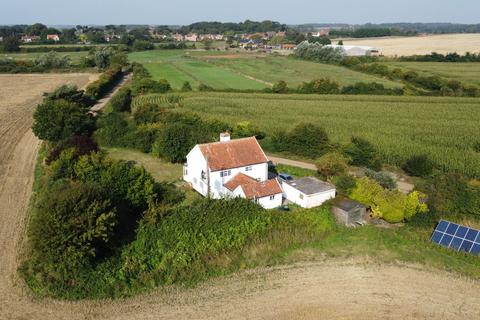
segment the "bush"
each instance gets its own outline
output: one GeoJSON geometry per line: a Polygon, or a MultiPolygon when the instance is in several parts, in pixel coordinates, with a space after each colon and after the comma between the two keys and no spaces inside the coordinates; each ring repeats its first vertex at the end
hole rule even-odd
{"type": "Polygon", "coordinates": [[[153,123],[160,121],[164,117],[167,112],[166,109],[161,107],[157,104],[150,103],[146,103],[137,107],[133,111],[133,118],[136,124],[140,124],[153,123]]]}
{"type": "Polygon", "coordinates": [[[159,82],[149,78],[143,78],[134,81],[132,87],[132,92],[134,96],[150,93],[165,93],[171,90],[171,87],[168,81],[164,79],[160,79],[159,82]]]}
{"type": "Polygon", "coordinates": [[[373,170],[377,171],[381,170],[381,162],[374,146],[370,142],[365,139],[358,137],[351,137],[351,143],[345,147],[344,152],[350,160],[350,164],[356,166],[366,167],[373,170]]]}
{"type": "Polygon", "coordinates": [[[52,142],[57,142],[70,139],[74,136],[91,135],[95,127],[95,120],[91,114],[88,114],[89,108],[83,105],[77,103],[73,103],[65,100],[46,100],[39,105],[33,115],[34,121],[32,128],[33,132],[38,138],[52,142]]]}
{"type": "Polygon", "coordinates": [[[67,149],[73,149],[73,155],[75,159],[83,155],[87,155],[93,152],[99,151],[99,146],[93,138],[89,136],[74,136],[64,143],[60,143],[51,149],[45,161],[47,165],[58,159],[58,158],[63,151],[67,149]]]}
{"type": "Polygon", "coordinates": [[[87,86],[86,90],[86,94],[93,99],[97,100],[101,98],[107,94],[123,76],[122,68],[118,65],[115,65],[106,70],[99,78],[99,79],[92,83],[87,86]]]}
{"type": "Polygon", "coordinates": [[[379,183],[382,187],[391,190],[397,189],[397,185],[395,180],[390,174],[383,172],[377,172],[373,170],[369,169],[365,169],[365,175],[379,183]]]}
{"type": "Polygon", "coordinates": [[[417,155],[412,157],[406,161],[402,168],[406,173],[412,176],[423,177],[430,175],[432,172],[434,167],[432,162],[431,162],[426,155],[417,155]]]}
{"type": "Polygon", "coordinates": [[[62,85],[54,90],[53,92],[44,94],[44,100],[58,100],[62,99],[71,102],[80,104],[84,106],[89,107],[93,105],[94,101],[89,97],[85,95],[83,90],[78,90],[77,86],[71,85],[62,85]]]}
{"type": "Polygon", "coordinates": [[[340,86],[338,82],[326,78],[324,79],[319,79],[313,80],[309,82],[303,82],[303,84],[299,86],[300,87],[296,90],[300,93],[306,93],[329,94],[337,94],[341,91],[339,90],[340,86]]]}
{"type": "Polygon", "coordinates": [[[34,60],[35,65],[40,68],[47,69],[58,69],[67,68],[70,66],[71,62],[69,57],[67,56],[62,56],[59,54],[53,51],[50,52],[42,55],[41,55],[34,60]]]}
{"type": "Polygon", "coordinates": [[[261,131],[258,127],[258,126],[254,125],[248,121],[242,121],[237,123],[235,127],[233,132],[235,137],[250,137],[254,136],[259,140],[263,139],[265,137],[265,133],[261,131]]]}
{"type": "Polygon", "coordinates": [[[279,131],[272,136],[272,145],[276,151],[286,151],[293,154],[311,158],[316,158],[328,152],[331,147],[329,142],[329,138],[324,129],[313,124],[305,123],[298,124],[291,132],[279,131]]]}
{"type": "Polygon", "coordinates": [[[331,152],[324,155],[317,161],[316,165],[318,173],[324,177],[328,179],[334,176],[344,175],[347,171],[348,167],[348,160],[342,155],[336,152],[331,152]]]}
{"type": "Polygon", "coordinates": [[[182,86],[181,91],[186,92],[192,91],[193,90],[189,82],[187,81],[185,81],[182,86]]]}
{"type": "Polygon", "coordinates": [[[96,140],[102,145],[109,146],[116,146],[118,147],[125,146],[124,142],[124,138],[128,133],[132,131],[128,123],[120,114],[114,113],[109,113],[111,114],[104,115],[99,118],[97,124],[98,128],[95,133],[96,140]]]}
{"type": "Polygon", "coordinates": [[[139,51],[152,50],[155,48],[153,43],[149,41],[143,40],[135,40],[133,43],[132,47],[134,51],[139,51]]]}
{"type": "Polygon", "coordinates": [[[109,103],[112,108],[112,111],[117,112],[130,112],[131,110],[131,101],[132,103],[131,89],[128,87],[123,87],[112,97],[109,103]]]}
{"type": "Polygon", "coordinates": [[[271,89],[273,93],[288,93],[288,87],[286,82],[282,80],[279,81],[273,85],[272,89],[271,89]]]}
{"type": "Polygon", "coordinates": [[[159,135],[152,148],[153,153],[164,158],[173,163],[178,163],[184,161],[189,151],[197,144],[208,140],[205,136],[203,130],[200,128],[195,128],[194,126],[184,123],[169,123],[164,126],[159,135]]]}
{"type": "Polygon", "coordinates": [[[417,191],[415,191],[406,196],[396,190],[392,191],[383,189],[378,183],[366,177],[357,180],[356,186],[351,192],[350,197],[353,199],[370,207],[372,211],[372,216],[382,218],[388,222],[393,223],[401,222],[411,218],[419,213],[427,213],[428,211],[427,205],[424,203],[425,195],[417,191]]]}
{"type": "Polygon", "coordinates": [[[358,82],[353,85],[346,86],[342,88],[341,93],[343,94],[358,95],[356,94],[379,95],[403,95],[403,89],[399,88],[392,89],[383,87],[384,85],[374,82],[370,83],[358,82]]]}
{"type": "Polygon", "coordinates": [[[206,91],[214,91],[214,88],[203,83],[200,83],[199,88],[198,86],[198,90],[203,92],[206,91]]]}
{"type": "Polygon", "coordinates": [[[334,184],[336,188],[337,193],[341,194],[342,195],[349,195],[351,192],[356,186],[356,179],[351,176],[347,174],[343,174],[341,175],[332,177],[332,181],[334,184]]]}
{"type": "Polygon", "coordinates": [[[295,56],[305,59],[320,62],[333,63],[337,63],[343,60],[345,56],[345,50],[342,48],[336,48],[324,46],[318,42],[312,43],[307,42],[309,41],[304,41],[297,45],[295,52],[295,56]]]}

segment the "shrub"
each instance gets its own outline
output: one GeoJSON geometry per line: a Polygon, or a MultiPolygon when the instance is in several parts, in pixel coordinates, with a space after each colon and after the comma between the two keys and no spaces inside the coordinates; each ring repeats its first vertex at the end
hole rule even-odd
{"type": "MultiPolygon", "coordinates": [[[[258,139],[260,140],[264,138],[265,137],[265,133],[260,130],[257,126],[248,121],[242,121],[237,123],[235,127],[233,132],[236,137],[250,137],[254,136],[258,139]]],[[[220,132],[222,131],[217,131],[220,132]]]]}
{"type": "Polygon", "coordinates": [[[395,180],[390,174],[383,172],[377,172],[373,170],[369,169],[365,169],[365,175],[379,183],[382,187],[387,189],[392,190],[396,189],[397,185],[395,180]]]}
{"type": "Polygon", "coordinates": [[[351,176],[347,174],[343,174],[341,175],[332,177],[332,182],[334,183],[337,192],[343,195],[347,195],[351,193],[351,192],[356,186],[356,179],[351,176]]]}
{"type": "Polygon", "coordinates": [[[324,79],[319,79],[313,80],[309,82],[304,82],[298,87],[297,91],[301,93],[306,93],[329,94],[335,94],[339,93],[339,88],[340,86],[338,82],[326,78],[324,79]]]}
{"type": "Polygon", "coordinates": [[[411,218],[418,213],[425,213],[429,211],[426,205],[423,201],[426,197],[425,195],[416,191],[411,194],[406,196],[396,190],[392,191],[383,189],[378,183],[366,177],[365,177],[358,180],[355,187],[352,191],[350,195],[351,198],[364,204],[371,207],[372,212],[372,216],[382,218],[391,223],[401,222],[411,218]]]}
{"type": "Polygon", "coordinates": [[[402,168],[407,174],[414,176],[423,177],[427,176],[431,174],[433,170],[433,164],[426,155],[417,155],[412,157],[406,161],[402,168]]]}
{"type": "Polygon", "coordinates": [[[154,44],[149,41],[143,40],[135,40],[133,43],[132,47],[134,51],[138,51],[153,50],[154,48],[154,44]]]}
{"type": "Polygon", "coordinates": [[[115,65],[106,70],[99,78],[99,79],[92,83],[88,85],[85,91],[87,95],[93,99],[97,100],[101,98],[107,94],[121,78],[123,74],[121,66],[115,65]]]}
{"type": "Polygon", "coordinates": [[[70,66],[71,62],[70,58],[67,56],[62,56],[59,54],[53,51],[41,55],[34,60],[35,65],[38,67],[46,69],[59,69],[66,68],[70,66]]]}
{"type": "Polygon", "coordinates": [[[77,86],[71,85],[62,85],[55,89],[53,92],[44,94],[44,100],[58,100],[62,99],[71,102],[78,103],[85,106],[89,107],[93,105],[94,101],[89,97],[85,95],[83,90],[78,90],[77,86]]]}
{"type": "Polygon", "coordinates": [[[69,102],[65,100],[47,100],[38,106],[33,115],[34,121],[32,128],[35,135],[40,139],[55,142],[69,139],[76,135],[78,136],[85,135],[91,135],[95,127],[95,119],[88,113],[89,107],[76,103],[69,102]]]}
{"type": "Polygon", "coordinates": [[[153,153],[164,158],[172,163],[183,162],[189,151],[197,144],[201,142],[205,142],[206,138],[202,129],[185,123],[167,123],[160,132],[159,135],[152,148],[153,153]]]}
{"type": "Polygon", "coordinates": [[[74,136],[64,143],[60,143],[51,149],[45,161],[47,165],[56,160],[57,160],[61,153],[66,149],[72,148],[74,151],[74,157],[77,158],[83,155],[86,155],[95,152],[99,151],[99,147],[95,140],[90,136],[74,136]]]}
{"type": "Polygon", "coordinates": [[[322,177],[330,178],[333,176],[343,175],[347,172],[348,166],[347,159],[342,155],[336,152],[331,152],[324,155],[318,160],[316,164],[317,170],[322,177]]]}
{"type": "Polygon", "coordinates": [[[318,42],[312,43],[307,42],[309,41],[304,41],[297,45],[295,52],[296,56],[304,59],[311,60],[319,62],[336,63],[342,61],[345,56],[345,50],[342,48],[336,48],[324,46],[318,42]]]}
{"type": "Polygon", "coordinates": [[[133,117],[136,124],[141,124],[152,123],[160,121],[164,117],[167,112],[165,109],[161,107],[157,104],[150,103],[146,103],[137,107],[133,111],[133,117]]]}
{"type": "Polygon", "coordinates": [[[132,87],[132,92],[134,96],[150,93],[165,93],[171,90],[171,87],[168,81],[164,79],[161,79],[157,81],[149,78],[143,78],[134,81],[132,87]]]}
{"type": "Polygon", "coordinates": [[[272,90],[273,93],[287,93],[288,91],[288,87],[286,82],[282,80],[279,81],[273,85],[272,90]]]}
{"type": "Polygon", "coordinates": [[[104,115],[100,117],[97,124],[98,128],[95,133],[96,140],[102,145],[109,146],[124,146],[124,137],[132,130],[127,122],[120,114],[116,113],[109,113],[111,114],[104,115]]]}
{"type": "Polygon", "coordinates": [[[198,88],[199,91],[214,91],[214,88],[203,83],[200,83],[199,87],[198,88]]]}
{"type": "Polygon", "coordinates": [[[185,81],[182,86],[181,91],[186,92],[192,91],[193,90],[189,82],[187,81],[185,81]]]}
{"type": "Polygon", "coordinates": [[[272,136],[272,144],[276,151],[285,151],[302,156],[313,158],[316,158],[326,153],[330,148],[329,138],[324,129],[313,124],[305,123],[298,124],[291,132],[279,131],[272,136]]]}
{"type": "Polygon", "coordinates": [[[383,87],[384,85],[374,82],[370,83],[358,82],[353,85],[346,86],[342,88],[341,93],[344,94],[356,95],[359,94],[384,95],[403,95],[403,89],[399,88],[392,89],[383,87]]]}
{"type": "Polygon", "coordinates": [[[158,136],[161,129],[161,125],[156,123],[154,124],[144,124],[140,125],[126,135],[123,140],[124,145],[127,147],[133,148],[145,153],[149,153],[152,151],[152,147],[158,136]]]}
{"type": "Polygon", "coordinates": [[[111,107],[114,112],[130,112],[131,110],[131,104],[132,100],[131,93],[131,89],[128,87],[123,87],[111,98],[110,103],[109,101],[111,107]]]}
{"type": "Polygon", "coordinates": [[[381,169],[381,162],[374,146],[370,142],[365,139],[358,137],[351,137],[351,143],[345,147],[344,152],[350,160],[351,165],[366,167],[378,171],[381,169]]]}

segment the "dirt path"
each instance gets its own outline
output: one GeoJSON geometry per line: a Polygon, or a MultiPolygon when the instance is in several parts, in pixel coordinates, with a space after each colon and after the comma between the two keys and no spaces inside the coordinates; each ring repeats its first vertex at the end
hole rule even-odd
{"type": "MultiPolygon", "coordinates": [[[[327,318],[360,319],[384,318],[395,319],[425,318],[446,319],[475,319],[480,317],[480,281],[462,278],[446,273],[415,266],[378,265],[371,261],[347,260],[320,260],[288,266],[250,270],[229,276],[210,280],[192,289],[169,287],[156,290],[149,294],[129,299],[114,301],[65,302],[48,299],[40,300],[33,298],[23,282],[17,275],[17,258],[25,228],[26,210],[32,187],[34,165],[39,143],[29,129],[32,113],[42,91],[49,91],[59,84],[54,81],[65,81],[65,79],[36,80],[37,86],[18,76],[0,77],[0,129],[2,133],[0,137],[0,163],[3,169],[0,181],[0,319],[36,319],[210,319],[312,319],[327,318]]],[[[80,82],[88,80],[76,79],[80,82]]]]}
{"type": "Polygon", "coordinates": [[[310,163],[284,158],[267,155],[268,159],[274,163],[275,164],[282,164],[301,168],[311,170],[317,170],[315,165],[310,163]]]}
{"type": "Polygon", "coordinates": [[[131,74],[128,74],[123,77],[115,87],[112,91],[103,98],[99,100],[98,101],[91,109],[91,110],[94,114],[103,109],[110,100],[125,84],[131,80],[131,74]]]}

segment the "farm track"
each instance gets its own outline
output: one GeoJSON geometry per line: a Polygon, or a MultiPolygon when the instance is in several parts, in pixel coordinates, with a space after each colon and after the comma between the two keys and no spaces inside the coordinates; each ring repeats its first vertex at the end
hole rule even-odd
{"type": "MultiPolygon", "coordinates": [[[[294,265],[249,270],[228,276],[209,280],[192,289],[166,287],[138,297],[115,301],[106,300],[98,301],[71,302],[34,298],[17,274],[18,254],[21,250],[26,220],[26,211],[31,193],[36,155],[40,144],[29,129],[32,121],[31,115],[43,91],[49,91],[67,80],[61,76],[43,81],[36,80],[37,85],[30,84],[19,76],[0,77],[0,127],[2,134],[0,140],[1,165],[3,170],[0,174],[0,319],[165,319],[307,319],[330,318],[357,319],[386,318],[390,319],[423,318],[453,319],[478,318],[480,314],[480,281],[460,277],[436,270],[424,270],[424,266],[380,265],[368,260],[325,260],[315,252],[299,254],[299,259],[308,259],[314,262],[305,262],[294,265]]],[[[80,84],[88,79],[69,79],[80,84]]]]}

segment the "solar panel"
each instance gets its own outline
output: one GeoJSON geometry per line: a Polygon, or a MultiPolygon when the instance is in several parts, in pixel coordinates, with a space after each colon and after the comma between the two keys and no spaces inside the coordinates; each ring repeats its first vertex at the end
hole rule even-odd
{"type": "Polygon", "coordinates": [[[480,255],[480,231],[472,228],[450,222],[442,219],[437,225],[431,237],[431,241],[442,246],[453,249],[457,251],[462,251],[476,255],[480,255]]]}

